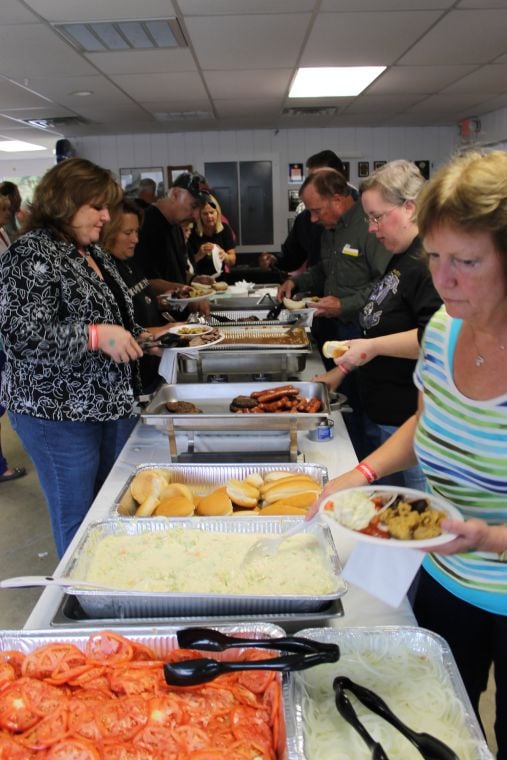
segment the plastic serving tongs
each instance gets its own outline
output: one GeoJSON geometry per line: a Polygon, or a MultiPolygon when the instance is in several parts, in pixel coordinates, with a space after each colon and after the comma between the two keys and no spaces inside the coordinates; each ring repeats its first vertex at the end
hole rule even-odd
{"type": "Polygon", "coordinates": [[[342,716],[358,733],[371,751],[372,760],[390,760],[381,745],[370,735],[359,719],[345,692],[349,691],[366,707],[392,725],[416,747],[424,760],[460,760],[452,749],[438,739],[428,734],[412,730],[397,717],[380,697],[372,691],[355,683],[346,677],[341,676],[334,679],[333,686],[335,693],[335,701],[338,711],[342,716]]]}
{"type": "Polygon", "coordinates": [[[287,672],[309,668],[322,663],[337,662],[340,656],[340,651],[338,645],[321,643],[298,637],[285,637],[273,639],[245,639],[226,635],[214,630],[202,628],[192,628],[179,631],[177,635],[180,648],[190,648],[218,652],[228,648],[243,648],[247,647],[286,651],[294,653],[264,660],[240,661],[220,661],[209,658],[198,658],[167,663],[164,666],[165,681],[170,685],[186,686],[197,685],[208,682],[222,674],[247,670],[272,670],[287,672]]]}

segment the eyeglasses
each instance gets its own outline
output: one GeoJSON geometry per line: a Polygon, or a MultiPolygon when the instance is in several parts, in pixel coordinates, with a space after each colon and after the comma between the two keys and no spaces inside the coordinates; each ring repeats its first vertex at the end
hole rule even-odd
{"type": "Polygon", "coordinates": [[[369,225],[375,225],[379,227],[385,217],[386,217],[391,213],[400,206],[396,206],[385,212],[379,214],[375,216],[364,216],[364,221],[369,225]]]}

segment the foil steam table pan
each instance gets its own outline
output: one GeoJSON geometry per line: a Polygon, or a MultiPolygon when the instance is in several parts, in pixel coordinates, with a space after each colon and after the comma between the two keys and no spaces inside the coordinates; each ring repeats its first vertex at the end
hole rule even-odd
{"type": "Polygon", "coordinates": [[[251,463],[235,464],[231,463],[209,464],[198,463],[194,464],[170,464],[148,463],[139,465],[126,480],[112,506],[113,514],[119,515],[118,508],[122,499],[130,487],[132,481],[138,473],[147,470],[163,470],[169,472],[169,483],[181,483],[187,485],[194,495],[206,495],[217,488],[225,485],[229,479],[244,480],[247,476],[255,473],[263,476],[274,470],[280,470],[292,475],[305,474],[312,478],[323,487],[328,479],[327,468],[321,465],[301,463],[291,463],[276,465],[272,463],[251,463]]]}
{"type": "MultiPolygon", "coordinates": [[[[110,591],[79,588],[79,584],[65,589],[65,593],[75,595],[86,614],[96,618],[111,618],[221,615],[317,611],[346,592],[346,586],[342,578],[340,561],[329,528],[323,524],[316,534],[326,561],[331,569],[335,586],[331,593],[316,595],[274,595],[162,592],[153,592],[129,590],[110,591]]],[[[149,518],[145,519],[115,518],[90,524],[61,572],[65,576],[86,580],[89,566],[100,541],[109,536],[135,536],[150,532],[162,535],[169,531],[183,528],[226,534],[232,538],[238,534],[253,534],[278,535],[302,522],[299,518],[271,518],[267,517],[240,519],[236,517],[193,518],[149,518]]]]}
{"type": "MultiPolygon", "coordinates": [[[[371,652],[381,657],[386,653],[405,650],[427,660],[429,665],[448,685],[461,704],[463,712],[463,730],[469,733],[471,753],[466,756],[466,760],[494,760],[493,756],[488,748],[464,686],[455,661],[448,644],[443,638],[428,630],[412,626],[381,626],[375,627],[341,628],[308,628],[297,631],[297,635],[322,642],[338,644],[341,654],[340,660],[333,666],[335,671],[330,671],[326,665],[322,673],[335,672],[330,678],[330,689],[332,695],[332,681],[335,676],[349,674],[346,670],[347,655],[371,652]]],[[[284,704],[285,716],[290,754],[304,760],[320,760],[305,744],[305,705],[308,699],[303,683],[303,677],[296,673],[288,685],[288,698],[284,704]]],[[[364,758],[371,758],[371,753],[364,744],[364,758]]],[[[373,687],[362,678],[361,685],[369,688],[373,687]]],[[[336,734],[336,745],[340,747],[340,735],[336,734]]],[[[409,677],[400,670],[399,678],[409,677]]],[[[382,696],[380,687],[375,689],[377,693],[382,696]]],[[[459,760],[465,760],[461,755],[459,760]]],[[[357,680],[351,675],[352,680],[357,680]]]]}
{"type": "Polygon", "coordinates": [[[256,391],[267,391],[281,386],[280,382],[214,383],[212,387],[205,383],[182,383],[161,385],[148,405],[141,413],[142,422],[166,429],[168,424],[180,429],[197,431],[238,430],[289,430],[294,427],[298,430],[309,430],[315,428],[323,420],[328,420],[331,414],[327,385],[317,382],[302,382],[296,381],[289,384],[298,389],[300,395],[306,398],[318,398],[321,402],[321,409],[315,413],[272,413],[244,414],[231,412],[229,406],[234,397],[242,395],[247,396],[256,391]],[[194,404],[203,412],[191,414],[173,414],[166,409],[166,402],[186,401],[194,404]]]}
{"type": "MultiPolygon", "coordinates": [[[[75,628],[68,630],[8,630],[0,631],[0,651],[16,650],[28,655],[40,646],[57,643],[72,644],[84,652],[89,635],[100,628],[81,630],[75,628]]],[[[133,642],[150,647],[162,661],[174,650],[178,648],[177,632],[183,626],[151,626],[147,628],[123,626],[114,628],[115,632],[124,636],[133,642]]],[[[276,651],[276,639],[285,635],[283,629],[276,625],[265,623],[238,624],[234,623],[229,625],[212,625],[214,629],[228,635],[254,639],[273,638],[273,651],[276,651]]],[[[288,739],[294,746],[294,737],[287,737],[282,714],[280,745],[277,760],[297,760],[297,755],[288,751],[288,739]]],[[[211,656],[217,660],[233,660],[240,659],[244,650],[239,646],[238,649],[231,648],[222,652],[203,652],[202,656],[207,657],[211,656]]],[[[282,700],[288,699],[288,684],[291,677],[284,674],[282,678],[282,700]]]]}

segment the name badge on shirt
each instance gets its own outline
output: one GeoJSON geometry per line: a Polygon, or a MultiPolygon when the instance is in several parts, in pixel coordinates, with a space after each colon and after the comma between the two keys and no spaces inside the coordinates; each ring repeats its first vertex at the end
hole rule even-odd
{"type": "Polygon", "coordinates": [[[350,246],[349,244],[345,244],[342,250],[342,254],[350,256],[357,257],[359,256],[359,250],[350,246]]]}

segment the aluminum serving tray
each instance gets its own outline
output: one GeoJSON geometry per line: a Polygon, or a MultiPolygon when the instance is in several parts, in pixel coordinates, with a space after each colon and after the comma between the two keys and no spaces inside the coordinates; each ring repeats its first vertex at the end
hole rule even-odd
{"type": "MultiPolygon", "coordinates": [[[[346,592],[346,586],[341,576],[341,564],[328,526],[324,526],[320,534],[322,547],[333,572],[336,584],[334,591],[328,594],[309,596],[274,596],[196,593],[129,591],[106,591],[82,589],[77,586],[66,588],[65,593],[75,595],[86,614],[98,618],[117,618],[144,617],[251,614],[281,612],[315,612],[333,600],[341,597],[346,592]]],[[[187,528],[229,534],[280,534],[300,523],[300,519],[259,517],[246,520],[234,517],[218,518],[155,518],[143,519],[117,518],[90,524],[63,570],[61,575],[86,579],[89,563],[99,542],[108,535],[136,536],[146,532],[162,534],[175,529],[187,528]]]]}
{"type": "MultiPolygon", "coordinates": [[[[340,675],[340,663],[346,662],[347,652],[375,652],[381,654],[386,651],[404,648],[427,659],[439,673],[444,672],[450,687],[463,705],[465,718],[464,729],[468,730],[476,750],[472,760],[493,760],[493,756],[488,748],[449,647],[443,638],[426,629],[408,626],[387,626],[366,628],[309,628],[298,631],[298,635],[322,642],[339,644],[342,659],[336,664],[336,675],[340,675]]],[[[302,678],[298,674],[288,683],[289,698],[284,703],[285,717],[287,729],[289,753],[303,760],[319,760],[315,756],[311,757],[305,750],[304,731],[304,694],[302,678]]],[[[365,758],[372,756],[365,747],[365,758]]],[[[368,683],[360,684],[368,688],[368,683]]]]}
{"type": "Polygon", "coordinates": [[[266,325],[258,324],[251,326],[222,324],[219,331],[224,335],[224,339],[219,343],[202,349],[204,351],[230,351],[240,349],[248,351],[261,349],[265,351],[300,351],[311,347],[309,336],[304,327],[300,326],[293,327],[284,325],[266,325]]]}
{"type": "Polygon", "coordinates": [[[309,309],[293,310],[283,309],[275,320],[267,320],[269,309],[250,311],[246,310],[225,310],[221,311],[215,310],[211,313],[207,319],[208,323],[220,328],[228,324],[236,326],[282,325],[291,324],[296,319],[302,327],[310,327],[313,315],[313,310],[309,309]],[[231,321],[230,323],[218,321],[221,316],[231,321]]]}
{"type": "MultiPolygon", "coordinates": [[[[0,631],[0,651],[17,650],[27,655],[40,646],[55,643],[71,643],[83,651],[92,629],[81,631],[75,629],[65,630],[56,630],[10,630],[0,631]]],[[[178,648],[177,631],[183,626],[166,626],[143,628],[126,627],[115,627],[115,632],[127,637],[132,641],[150,647],[161,659],[165,659],[174,649],[178,648]]],[[[217,630],[229,635],[234,635],[256,639],[272,638],[274,651],[276,651],[276,639],[284,635],[284,630],[277,626],[267,623],[252,623],[247,625],[237,624],[212,626],[217,630]]],[[[288,740],[294,746],[294,737],[289,737],[282,720],[282,734],[280,740],[280,749],[276,760],[297,760],[297,755],[288,751],[288,740]]],[[[244,650],[239,648],[211,654],[214,659],[239,660],[244,650]]],[[[285,675],[282,678],[282,697],[284,702],[288,699],[289,677],[285,675]]],[[[204,652],[202,656],[209,657],[210,652],[204,652]]]]}
{"type": "Polygon", "coordinates": [[[206,495],[216,488],[225,485],[228,480],[232,478],[243,480],[250,474],[257,473],[262,476],[274,470],[281,470],[293,474],[306,474],[318,482],[321,486],[325,485],[328,479],[327,467],[319,465],[300,463],[275,464],[271,463],[263,464],[232,464],[228,463],[220,464],[171,464],[149,463],[139,465],[132,473],[122,487],[112,506],[113,514],[118,515],[119,504],[135,476],[141,471],[153,469],[160,469],[167,470],[170,474],[170,483],[185,483],[195,495],[206,495]]]}
{"type": "Polygon", "coordinates": [[[239,395],[247,396],[254,391],[267,390],[281,386],[279,382],[221,383],[207,384],[197,383],[165,384],[160,386],[152,400],[141,414],[142,420],[146,423],[167,429],[168,425],[175,428],[198,431],[237,430],[291,430],[294,426],[298,430],[309,430],[318,426],[323,420],[327,421],[330,415],[329,397],[327,387],[321,382],[295,382],[290,384],[298,389],[302,396],[319,398],[323,404],[321,410],[315,414],[301,413],[275,413],[241,414],[230,412],[229,406],[233,398],[239,395]],[[202,410],[202,414],[170,414],[165,407],[166,402],[173,402],[178,400],[192,402],[202,410]]]}

